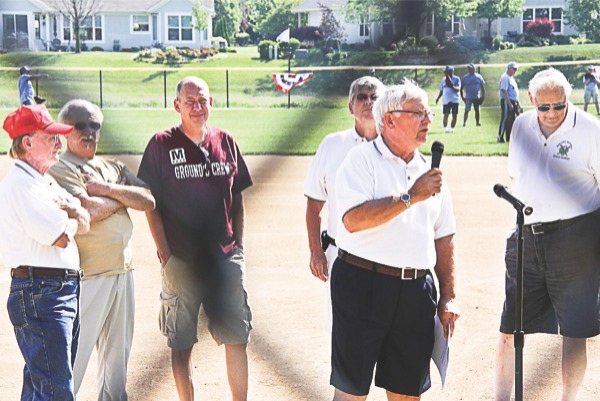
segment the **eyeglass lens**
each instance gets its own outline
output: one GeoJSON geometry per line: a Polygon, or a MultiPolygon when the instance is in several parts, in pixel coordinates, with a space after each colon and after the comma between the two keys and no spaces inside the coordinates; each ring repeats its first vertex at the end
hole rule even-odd
{"type": "Polygon", "coordinates": [[[369,99],[369,97],[371,101],[375,101],[377,99],[377,95],[376,94],[368,95],[363,93],[359,93],[356,97],[357,100],[361,101],[365,101],[369,99]]]}
{"type": "Polygon", "coordinates": [[[538,110],[541,112],[547,112],[552,108],[553,110],[558,111],[564,110],[567,106],[566,104],[554,104],[552,105],[545,105],[537,106],[537,110],[538,110]]]}
{"type": "Polygon", "coordinates": [[[89,124],[84,122],[76,122],[74,126],[76,130],[82,131],[86,129],[89,126],[90,129],[94,131],[100,130],[102,126],[100,123],[94,122],[90,122],[89,124]]]}

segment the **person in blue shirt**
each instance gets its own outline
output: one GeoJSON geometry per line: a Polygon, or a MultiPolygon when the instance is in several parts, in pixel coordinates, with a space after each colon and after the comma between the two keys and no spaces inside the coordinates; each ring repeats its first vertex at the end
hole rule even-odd
{"type": "Polygon", "coordinates": [[[461,89],[461,81],[459,77],[453,75],[454,71],[454,67],[450,66],[446,66],[444,70],[444,77],[441,82],[439,88],[439,93],[435,103],[438,104],[440,98],[442,98],[443,108],[443,124],[445,133],[453,133],[456,125],[460,98],[459,93],[461,89]],[[450,129],[448,129],[448,118],[451,111],[452,113],[452,117],[450,129]]]}
{"type": "Polygon", "coordinates": [[[480,121],[480,106],[483,102],[485,98],[485,81],[481,75],[475,72],[475,65],[470,63],[467,67],[468,73],[464,75],[461,81],[462,84],[460,92],[461,97],[465,104],[463,127],[466,126],[468,115],[471,109],[471,106],[473,106],[475,113],[476,126],[481,126],[480,121]]]}
{"type": "Polygon", "coordinates": [[[29,75],[31,71],[28,66],[24,66],[20,68],[20,76],[18,81],[18,85],[20,97],[20,105],[31,105],[44,103],[46,99],[35,95],[35,92],[32,85],[31,80],[50,78],[48,74],[29,75]]]}
{"type": "Polygon", "coordinates": [[[594,103],[598,115],[600,115],[600,110],[598,98],[598,89],[597,84],[600,84],[600,81],[597,74],[594,72],[596,71],[594,66],[590,65],[586,73],[583,78],[584,88],[584,111],[587,111],[588,105],[592,99],[594,103]]]}
{"type": "Polygon", "coordinates": [[[499,83],[501,111],[501,116],[497,143],[504,143],[506,137],[506,142],[509,142],[513,124],[517,115],[519,115],[523,110],[519,101],[519,90],[518,85],[514,77],[518,68],[518,64],[515,62],[511,62],[507,64],[507,70],[501,77],[499,83]]]}

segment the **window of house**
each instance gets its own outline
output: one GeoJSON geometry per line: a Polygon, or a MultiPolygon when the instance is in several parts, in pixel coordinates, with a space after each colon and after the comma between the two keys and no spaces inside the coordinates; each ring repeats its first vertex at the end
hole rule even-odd
{"type": "MultiPolygon", "coordinates": [[[[79,29],[80,39],[87,41],[102,41],[104,37],[103,32],[103,20],[102,16],[95,15],[97,16],[89,16],[82,21],[79,29]]],[[[63,15],[63,40],[75,40],[74,35],[74,28],[70,16],[63,15]]]]}
{"type": "Polygon", "coordinates": [[[168,41],[193,41],[192,15],[171,15],[167,17],[168,35],[168,41]]]}
{"type": "Polygon", "coordinates": [[[562,33],[562,27],[563,11],[561,7],[553,8],[545,7],[543,8],[527,8],[522,15],[522,32],[526,32],[527,25],[532,21],[536,19],[547,18],[551,20],[554,24],[555,28],[554,32],[558,33],[562,33]]]}
{"type": "Polygon", "coordinates": [[[453,16],[452,14],[451,18],[446,21],[445,31],[447,32],[451,32],[453,36],[454,35],[460,35],[460,32],[461,18],[453,16]]]}
{"type": "Polygon", "coordinates": [[[132,32],[137,33],[149,33],[150,31],[150,16],[146,15],[133,15],[131,21],[132,32]]]}
{"type": "Polygon", "coordinates": [[[370,33],[369,23],[367,19],[363,16],[360,17],[359,30],[359,36],[362,37],[369,37],[370,33]]]}
{"type": "Polygon", "coordinates": [[[436,17],[432,14],[428,16],[426,22],[426,35],[434,35],[435,18],[436,17]]]}

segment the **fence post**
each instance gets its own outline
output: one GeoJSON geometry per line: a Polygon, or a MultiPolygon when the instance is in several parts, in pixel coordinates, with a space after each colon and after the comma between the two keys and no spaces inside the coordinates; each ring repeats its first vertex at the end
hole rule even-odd
{"type": "Polygon", "coordinates": [[[167,75],[166,70],[163,70],[163,84],[164,102],[164,107],[166,110],[167,106],[167,92],[166,85],[167,75]]]}
{"type": "Polygon", "coordinates": [[[99,75],[100,93],[100,108],[103,108],[103,85],[102,70],[99,70],[99,75]]]}
{"type": "Polygon", "coordinates": [[[418,68],[415,68],[414,79],[415,83],[418,84],[418,68]]]}
{"type": "Polygon", "coordinates": [[[226,104],[227,110],[229,107],[229,72],[230,71],[226,70],[226,104]]]}

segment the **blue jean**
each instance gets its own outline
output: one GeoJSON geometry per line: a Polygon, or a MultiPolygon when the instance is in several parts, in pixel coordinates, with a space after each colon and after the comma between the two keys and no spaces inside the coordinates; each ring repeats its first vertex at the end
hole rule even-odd
{"type": "Polygon", "coordinates": [[[25,361],[21,401],[75,401],[72,369],[77,349],[79,333],[79,278],[47,277],[38,276],[31,278],[13,278],[7,304],[8,314],[14,329],[18,344],[25,361]]]}

